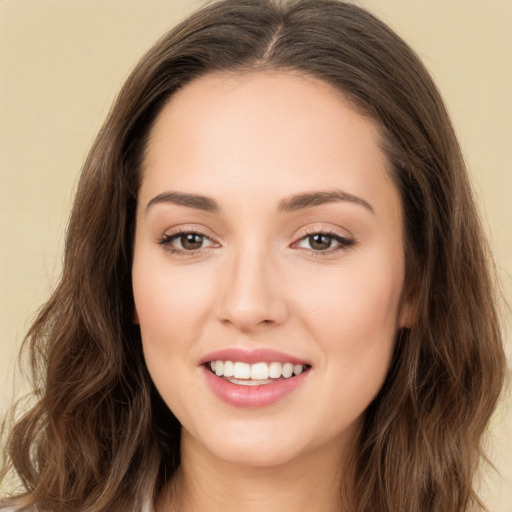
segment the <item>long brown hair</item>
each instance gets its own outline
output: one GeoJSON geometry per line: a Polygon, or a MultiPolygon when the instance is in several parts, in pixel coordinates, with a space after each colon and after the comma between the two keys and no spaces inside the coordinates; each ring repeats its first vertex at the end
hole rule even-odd
{"type": "Polygon", "coordinates": [[[379,126],[392,177],[400,193],[404,211],[407,291],[416,303],[416,319],[398,335],[393,361],[383,388],[367,410],[356,456],[356,478],[353,507],[356,512],[461,512],[478,503],[472,479],[481,457],[481,438],[502,389],[505,364],[488,248],[480,225],[461,152],[443,102],[427,71],[407,44],[374,16],[354,5],[333,0],[225,0],[205,6],[163,37],[141,60],[124,85],[84,164],[69,225],[62,279],[26,336],[38,402],[11,429],[4,475],[16,472],[25,490],[4,502],[16,508],[37,504],[38,510],[83,511],[142,510],[173,474],[179,464],[180,425],[154,389],[143,359],[139,329],[134,324],[131,278],[132,244],[140,165],[149,131],[164,102],[179,88],[207,73],[219,71],[243,72],[264,69],[295,70],[321,79],[337,87],[354,106],[379,126]]]}

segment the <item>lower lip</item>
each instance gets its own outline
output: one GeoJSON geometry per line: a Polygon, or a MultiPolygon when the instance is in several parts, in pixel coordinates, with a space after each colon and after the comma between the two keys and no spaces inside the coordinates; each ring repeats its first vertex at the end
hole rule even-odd
{"type": "Polygon", "coordinates": [[[296,376],[285,379],[281,379],[271,383],[262,385],[250,386],[238,385],[227,381],[213,373],[203,366],[202,369],[208,384],[215,395],[228,404],[238,407],[256,408],[268,406],[283,399],[299,387],[306,379],[310,369],[307,370],[296,376]]]}

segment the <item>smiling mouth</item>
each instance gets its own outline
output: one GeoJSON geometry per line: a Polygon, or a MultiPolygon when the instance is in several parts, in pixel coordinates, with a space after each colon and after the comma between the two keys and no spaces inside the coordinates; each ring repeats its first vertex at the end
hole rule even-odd
{"type": "Polygon", "coordinates": [[[235,361],[227,361],[218,360],[208,362],[205,365],[208,370],[224,380],[234,384],[248,386],[257,386],[269,384],[277,381],[289,379],[309,370],[312,366],[304,364],[295,365],[291,363],[272,362],[268,363],[264,362],[260,362],[253,364],[235,361]]]}

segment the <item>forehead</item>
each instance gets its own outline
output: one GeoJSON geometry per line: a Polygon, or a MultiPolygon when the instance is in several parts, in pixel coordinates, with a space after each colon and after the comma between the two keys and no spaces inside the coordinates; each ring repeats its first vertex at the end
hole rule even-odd
{"type": "Polygon", "coordinates": [[[186,191],[192,187],[195,192],[210,196],[222,183],[240,187],[247,186],[255,192],[259,190],[285,195],[309,189],[341,188],[356,195],[380,195],[383,185],[390,186],[387,159],[380,147],[380,131],[375,123],[358,112],[338,89],[321,80],[293,72],[272,71],[241,74],[210,74],[195,80],[178,91],[163,108],[152,128],[144,159],[142,189],[152,188],[155,194],[159,192],[156,188],[171,188],[186,191]]]}
{"type": "Polygon", "coordinates": [[[194,80],[177,91],[162,109],[151,129],[146,155],[150,157],[158,143],[171,143],[170,136],[186,136],[191,143],[201,140],[203,144],[215,136],[221,141],[234,146],[238,140],[249,137],[261,144],[271,138],[274,146],[278,142],[284,149],[284,143],[301,142],[300,137],[309,139],[312,146],[322,140],[326,142],[332,141],[342,149],[344,143],[351,144],[347,133],[352,131],[352,139],[357,138],[363,145],[366,141],[380,146],[380,130],[374,121],[362,115],[341,91],[323,80],[295,71],[274,70],[246,73],[211,73],[194,80]],[[340,138],[340,128],[346,129],[340,138]],[[234,137],[234,130],[238,130],[238,137],[234,137]]]}

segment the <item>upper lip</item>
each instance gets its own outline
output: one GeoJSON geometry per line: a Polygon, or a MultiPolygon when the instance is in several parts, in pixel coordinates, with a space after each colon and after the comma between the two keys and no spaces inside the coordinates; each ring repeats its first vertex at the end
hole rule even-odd
{"type": "Polygon", "coordinates": [[[206,355],[200,360],[199,364],[204,364],[213,361],[225,361],[244,362],[250,364],[254,364],[260,362],[274,362],[291,363],[295,365],[311,365],[308,361],[288,354],[271,349],[265,348],[250,350],[238,348],[227,348],[212,352],[206,355]]]}

